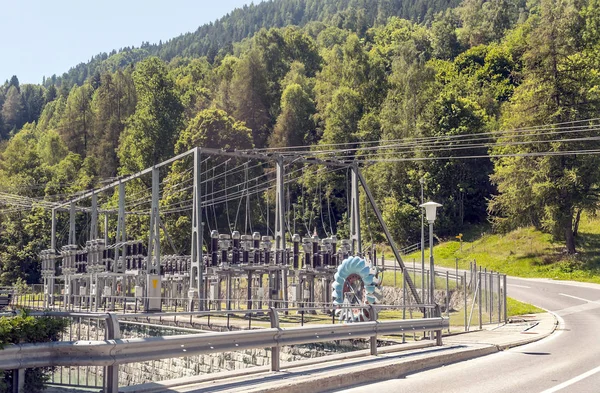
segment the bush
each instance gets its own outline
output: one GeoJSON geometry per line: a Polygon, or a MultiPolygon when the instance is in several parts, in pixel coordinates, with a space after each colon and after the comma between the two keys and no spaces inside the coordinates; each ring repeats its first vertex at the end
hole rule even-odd
{"type": "MultiPolygon", "coordinates": [[[[68,324],[68,320],[61,318],[42,317],[36,318],[28,315],[24,310],[22,313],[14,317],[0,317],[0,349],[9,344],[36,343],[58,341],[62,332],[64,332],[68,324]]],[[[44,383],[48,381],[54,368],[41,368],[27,369],[25,373],[25,391],[32,393],[41,392],[44,388],[44,383]]],[[[12,391],[12,372],[0,372],[0,392],[8,392],[12,391]]]]}

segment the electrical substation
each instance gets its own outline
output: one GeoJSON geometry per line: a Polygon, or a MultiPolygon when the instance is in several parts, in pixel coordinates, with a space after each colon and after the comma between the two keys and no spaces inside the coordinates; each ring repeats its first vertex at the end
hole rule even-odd
{"type": "MultiPolygon", "coordinates": [[[[382,227],[401,270],[406,271],[403,262],[357,163],[350,164],[328,160],[308,159],[292,154],[264,154],[251,151],[229,151],[201,148],[195,148],[138,173],[119,178],[104,186],[59,203],[52,208],[51,244],[41,254],[45,306],[67,309],[112,310],[135,306],[137,311],[156,312],[175,305],[175,310],[194,311],[232,309],[237,305],[253,311],[265,307],[311,307],[316,305],[377,303],[384,264],[377,265],[375,249],[364,253],[361,238],[361,194],[365,199],[363,209],[368,205],[382,227]],[[327,236],[320,238],[310,224],[300,223],[303,235],[296,233],[296,211],[307,201],[290,201],[290,189],[306,171],[313,173],[344,173],[349,236],[343,239],[337,237],[331,225],[327,236]],[[188,217],[176,221],[178,230],[189,233],[189,243],[180,249],[171,242],[165,222],[169,216],[188,217]],[[261,210],[262,226],[252,225],[252,210],[261,210]],[[63,237],[57,233],[57,222],[67,223],[63,237]],[[141,226],[145,228],[149,238],[135,238],[141,226]],[[269,214],[269,193],[274,196],[274,214],[269,214]],[[238,287],[241,280],[246,283],[243,301],[238,287]],[[266,207],[262,205],[261,195],[267,195],[266,207]],[[111,201],[99,206],[99,197],[111,201]],[[168,255],[161,249],[170,248],[174,251],[168,255]],[[217,205],[224,205],[217,218],[217,205]],[[230,204],[236,217],[230,217],[230,204]],[[58,244],[59,239],[65,239],[67,244],[58,244]],[[172,176],[175,166],[179,177],[172,176]],[[171,202],[164,202],[166,196],[171,197],[171,202]]],[[[405,274],[404,279],[416,304],[423,304],[409,275],[405,274]]],[[[339,317],[350,322],[365,316],[345,313],[339,317]]]]}

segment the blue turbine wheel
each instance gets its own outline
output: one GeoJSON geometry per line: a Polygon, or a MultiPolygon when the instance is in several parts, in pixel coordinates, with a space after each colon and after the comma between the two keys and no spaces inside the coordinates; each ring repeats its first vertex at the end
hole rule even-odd
{"type": "Polygon", "coordinates": [[[334,305],[344,306],[344,308],[337,309],[335,313],[339,320],[347,323],[354,322],[364,321],[369,319],[368,311],[358,307],[377,303],[381,296],[376,292],[379,281],[372,272],[371,265],[366,261],[359,257],[349,257],[342,262],[335,273],[332,285],[332,296],[334,305]],[[352,308],[352,306],[357,306],[357,308],[352,308]]]}

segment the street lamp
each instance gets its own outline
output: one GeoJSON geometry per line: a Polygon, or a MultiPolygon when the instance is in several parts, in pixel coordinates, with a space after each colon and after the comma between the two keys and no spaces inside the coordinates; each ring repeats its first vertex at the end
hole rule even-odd
{"type": "Polygon", "coordinates": [[[430,255],[430,280],[429,297],[432,304],[434,301],[435,275],[434,268],[433,245],[433,224],[436,218],[437,209],[443,205],[435,202],[427,202],[419,206],[425,208],[425,212],[426,218],[429,224],[429,233],[430,255]]]}
{"type": "MultiPolygon", "coordinates": [[[[421,250],[421,299],[424,304],[425,302],[425,264],[424,247],[425,247],[424,243],[425,239],[424,228],[424,215],[421,210],[421,242],[420,246],[421,250]]],[[[421,204],[424,204],[424,186],[425,178],[421,177],[419,180],[420,185],[421,197],[421,204]]]]}

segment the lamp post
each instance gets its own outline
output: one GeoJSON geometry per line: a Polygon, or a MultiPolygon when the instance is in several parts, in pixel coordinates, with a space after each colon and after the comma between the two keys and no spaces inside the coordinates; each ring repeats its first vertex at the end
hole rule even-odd
{"type": "MultiPolygon", "coordinates": [[[[421,298],[424,303],[425,301],[425,264],[424,243],[425,239],[424,228],[424,215],[422,210],[421,213],[421,246],[420,244],[421,252],[421,298]]],[[[424,176],[418,180],[421,187],[421,204],[424,204],[424,190],[423,192],[424,184],[424,176]]]]}
{"type": "Polygon", "coordinates": [[[436,218],[436,214],[437,208],[442,206],[441,204],[434,202],[428,202],[419,206],[425,209],[426,217],[429,224],[429,233],[430,255],[430,277],[429,298],[433,305],[434,302],[435,275],[434,267],[433,246],[433,224],[436,218]]]}

